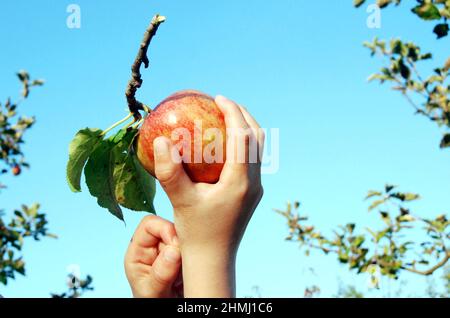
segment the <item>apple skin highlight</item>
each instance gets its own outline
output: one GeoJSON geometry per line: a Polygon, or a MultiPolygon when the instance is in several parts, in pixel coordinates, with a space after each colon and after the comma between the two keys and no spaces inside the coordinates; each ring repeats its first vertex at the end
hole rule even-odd
{"type": "Polygon", "coordinates": [[[201,92],[193,90],[183,90],[170,96],[159,104],[146,118],[139,132],[136,146],[137,156],[142,165],[149,173],[155,177],[155,168],[153,142],[156,137],[165,136],[175,144],[181,146],[180,153],[183,159],[183,167],[193,182],[208,183],[212,184],[218,182],[226,158],[226,127],[223,115],[212,97],[201,92]],[[185,139],[183,134],[178,140],[173,140],[173,133],[179,131],[187,132],[190,138],[185,139]],[[213,161],[205,157],[210,152],[214,155],[218,155],[221,160],[213,161]],[[208,130],[217,132],[212,138],[205,134],[208,130]],[[190,154],[183,154],[183,149],[190,149],[190,154]],[[213,143],[217,147],[210,148],[213,143]],[[217,140],[217,134],[221,136],[217,140]]]}

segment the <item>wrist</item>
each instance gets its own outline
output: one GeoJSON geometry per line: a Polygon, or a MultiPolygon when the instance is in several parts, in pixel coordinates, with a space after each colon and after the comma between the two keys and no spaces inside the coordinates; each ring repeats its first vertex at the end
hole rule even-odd
{"type": "Polygon", "coordinates": [[[184,290],[185,297],[190,298],[204,297],[211,298],[222,298],[235,297],[235,273],[236,251],[232,249],[210,246],[202,246],[182,245],[181,247],[183,272],[184,290]]]}

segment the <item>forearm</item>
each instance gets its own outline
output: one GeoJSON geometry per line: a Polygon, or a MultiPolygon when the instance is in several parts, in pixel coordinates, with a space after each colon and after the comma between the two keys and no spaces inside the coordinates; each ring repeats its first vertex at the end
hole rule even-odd
{"type": "Polygon", "coordinates": [[[207,249],[202,247],[193,248],[187,247],[182,247],[182,263],[184,287],[184,296],[187,298],[228,298],[235,297],[236,290],[235,267],[236,254],[235,251],[225,250],[218,248],[207,249]]]}

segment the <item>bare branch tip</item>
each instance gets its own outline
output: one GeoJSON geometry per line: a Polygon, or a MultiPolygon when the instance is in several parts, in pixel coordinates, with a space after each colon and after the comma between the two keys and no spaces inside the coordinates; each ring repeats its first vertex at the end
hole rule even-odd
{"type": "Polygon", "coordinates": [[[156,17],[154,18],[157,23],[162,23],[166,21],[166,17],[158,14],[154,16],[156,17]]]}

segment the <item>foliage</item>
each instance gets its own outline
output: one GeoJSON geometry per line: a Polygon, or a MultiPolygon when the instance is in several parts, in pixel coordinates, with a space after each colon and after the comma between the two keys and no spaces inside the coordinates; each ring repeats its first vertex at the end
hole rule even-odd
{"type": "Polygon", "coordinates": [[[305,288],[304,293],[304,298],[313,298],[320,295],[321,290],[319,286],[315,285],[305,288]]]}
{"type": "MultiPolygon", "coordinates": [[[[447,21],[450,17],[450,0],[417,0],[415,5],[411,10],[416,16],[423,20],[428,21],[438,21],[433,30],[436,35],[438,39],[442,38],[448,35],[449,29],[449,25],[447,21]]],[[[402,0],[377,0],[376,3],[381,9],[385,8],[392,4],[397,5],[401,4],[402,0]]],[[[366,0],[353,0],[354,6],[359,7],[366,3],[366,0]]]]}
{"type": "Polygon", "coordinates": [[[86,128],[78,132],[69,147],[69,160],[67,166],[67,178],[70,188],[75,192],[81,191],[80,182],[81,175],[84,167],[85,180],[91,195],[96,197],[99,205],[107,209],[119,219],[123,221],[123,214],[120,206],[137,211],[144,211],[155,213],[153,202],[156,187],[154,178],[143,169],[137,159],[133,148],[133,144],[139,129],[132,127],[127,127],[119,130],[115,135],[104,139],[107,131],[86,128]]]}
{"type": "MultiPolygon", "coordinates": [[[[17,273],[25,276],[25,263],[21,254],[22,247],[24,243],[24,238],[32,238],[39,241],[43,236],[54,236],[48,233],[46,216],[39,211],[39,204],[34,204],[30,206],[22,205],[20,209],[15,210],[13,218],[9,222],[4,219],[4,212],[0,211],[0,283],[6,285],[9,279],[14,279],[17,273]]],[[[0,162],[3,175],[10,171],[13,175],[19,175],[22,167],[28,167],[21,148],[24,133],[33,125],[35,121],[34,117],[29,117],[19,116],[17,112],[18,106],[29,96],[31,87],[43,85],[43,80],[31,80],[29,74],[24,71],[20,71],[17,75],[22,85],[21,99],[17,102],[13,103],[9,97],[2,107],[0,103],[0,162]]],[[[5,189],[5,185],[0,185],[5,189]]]]}
{"type": "Polygon", "coordinates": [[[432,274],[437,270],[445,265],[450,257],[450,253],[447,248],[450,235],[449,221],[445,215],[440,215],[433,219],[422,218],[413,214],[407,205],[420,197],[416,194],[396,192],[394,186],[387,185],[383,191],[370,191],[367,198],[371,200],[369,211],[377,210],[384,226],[379,229],[366,228],[364,232],[359,231],[356,225],[352,223],[341,226],[335,231],[333,236],[326,236],[307,223],[309,217],[299,214],[300,203],[288,204],[286,210],[275,210],[287,219],[290,233],[286,240],[299,242],[301,246],[305,247],[308,254],[310,249],[318,249],[327,254],[335,254],[340,263],[347,265],[350,270],[354,270],[358,273],[369,273],[373,270],[379,270],[381,274],[396,279],[401,271],[406,271],[427,276],[432,274]],[[417,240],[419,228],[423,229],[423,238],[419,243],[417,240]]]}
{"type": "MultiPolygon", "coordinates": [[[[21,252],[26,238],[31,238],[36,241],[40,241],[44,237],[56,238],[56,236],[48,232],[48,222],[45,214],[40,211],[40,205],[36,203],[30,206],[22,205],[20,209],[16,209],[9,221],[4,220],[5,213],[0,209],[0,284],[7,285],[9,281],[16,279],[16,274],[25,275],[26,271],[24,258],[21,252]]],[[[20,71],[17,75],[22,84],[21,99],[14,104],[9,97],[3,107],[0,103],[0,164],[3,165],[0,176],[10,172],[16,176],[20,174],[22,167],[30,167],[25,160],[21,147],[24,142],[23,136],[26,131],[31,128],[35,121],[34,117],[27,117],[19,116],[17,112],[18,106],[29,96],[31,87],[42,86],[44,82],[43,80],[30,80],[29,74],[24,71],[20,71]]],[[[85,291],[92,290],[92,278],[89,275],[85,280],[81,280],[75,277],[71,277],[68,291],[62,294],[53,296],[74,298],[81,296],[85,291]]],[[[0,184],[3,189],[6,186],[0,184]]]]}
{"type": "Polygon", "coordinates": [[[51,296],[53,298],[78,298],[82,296],[85,292],[94,290],[92,286],[93,278],[88,274],[85,279],[81,279],[72,273],[67,276],[67,285],[68,289],[64,292],[59,294],[52,293],[51,296]]]}
{"type": "Polygon", "coordinates": [[[23,205],[20,210],[14,210],[14,218],[6,225],[0,214],[0,283],[7,285],[9,279],[14,279],[16,272],[25,276],[25,263],[21,254],[22,247],[25,238],[32,238],[37,241],[44,237],[56,237],[48,233],[46,215],[39,212],[39,204],[34,204],[30,207],[23,205]]]}
{"type": "Polygon", "coordinates": [[[90,194],[97,198],[97,203],[119,219],[124,221],[121,206],[135,211],[145,211],[155,214],[153,203],[156,187],[154,178],[145,171],[138,161],[133,147],[133,143],[138,134],[138,128],[143,121],[141,111],[147,114],[151,111],[149,107],[136,99],[136,92],[142,86],[143,82],[140,70],[141,66],[149,68],[149,59],[147,55],[148,48],[160,25],[167,19],[163,16],[156,14],[149,25],[140,44],[138,52],[131,68],[131,78],[128,83],[125,94],[129,110],[129,114],[124,118],[105,130],[87,128],[80,130],[70,144],[69,149],[69,159],[66,172],[69,186],[73,192],[81,192],[80,181],[81,175],[84,167],[85,178],[90,194]],[[114,128],[127,122],[132,117],[133,121],[127,124],[114,135],[106,139],[106,134],[114,128]]]}
{"type": "MultiPolygon", "coordinates": [[[[24,71],[20,71],[17,75],[22,84],[23,87],[20,100],[14,104],[9,97],[4,104],[0,103],[0,161],[2,165],[0,168],[0,175],[10,172],[16,175],[20,174],[22,167],[29,167],[28,163],[25,161],[21,146],[23,143],[23,136],[26,131],[31,128],[35,121],[34,117],[19,116],[17,113],[17,109],[21,102],[29,96],[31,87],[43,85],[43,80],[35,80],[31,81],[29,74],[24,71]]],[[[6,187],[0,183],[0,188],[6,187]]]]}
{"type": "Polygon", "coordinates": [[[413,106],[417,114],[423,115],[439,126],[445,128],[445,133],[440,144],[441,148],[450,147],[450,82],[449,78],[450,62],[450,57],[442,67],[435,68],[432,74],[424,78],[418,71],[417,64],[421,62],[433,58],[431,53],[422,53],[420,47],[411,42],[405,43],[398,39],[391,40],[388,46],[385,41],[375,38],[372,43],[366,42],[364,45],[370,49],[373,56],[378,54],[387,59],[390,66],[383,67],[379,73],[374,74],[369,77],[369,81],[377,80],[381,83],[390,82],[394,85],[393,89],[402,93],[410,104],[413,106]],[[418,104],[416,100],[422,101],[418,104]]]}
{"type": "Polygon", "coordinates": [[[428,286],[426,290],[426,293],[428,297],[433,298],[446,298],[450,297],[450,266],[446,266],[444,269],[444,273],[443,274],[440,278],[443,280],[444,284],[444,289],[439,291],[436,287],[435,281],[431,278],[428,282],[428,286]]]}
{"type": "MultiPolygon", "coordinates": [[[[401,92],[418,114],[425,116],[444,130],[444,135],[440,144],[441,148],[450,147],[450,83],[449,79],[450,57],[426,76],[420,75],[418,64],[423,64],[423,61],[432,59],[433,55],[429,53],[422,53],[421,48],[413,42],[404,42],[399,39],[393,39],[389,41],[376,39],[371,42],[367,42],[363,45],[370,49],[372,56],[379,55],[387,61],[388,65],[369,77],[370,81],[377,80],[381,83],[389,82],[393,84],[393,89],[401,92]]],[[[447,21],[450,16],[450,0],[418,0],[416,5],[412,8],[412,12],[423,20],[437,20],[441,22],[433,29],[439,39],[447,36],[449,28],[447,21]]],[[[399,5],[402,0],[376,0],[379,7],[383,9],[392,4],[399,5]]],[[[364,0],[354,0],[354,6],[359,7],[367,1],[364,0]]]]}
{"type": "Polygon", "coordinates": [[[346,286],[341,284],[339,287],[336,297],[339,298],[364,298],[364,294],[356,289],[356,287],[352,285],[346,286]]]}
{"type": "MultiPolygon", "coordinates": [[[[276,210],[288,221],[289,233],[287,240],[299,242],[301,247],[305,248],[308,256],[311,249],[320,250],[326,254],[334,254],[339,262],[348,266],[349,270],[369,274],[373,287],[378,287],[380,274],[396,280],[403,271],[426,276],[434,274],[437,270],[445,267],[450,257],[450,252],[448,242],[450,238],[449,221],[446,215],[442,214],[432,218],[424,218],[414,214],[410,209],[409,205],[420,198],[419,194],[398,192],[396,186],[386,185],[383,191],[370,191],[365,199],[370,200],[369,211],[377,211],[383,225],[380,229],[367,228],[363,232],[352,222],[333,231],[333,236],[327,236],[308,223],[308,216],[299,213],[300,203],[288,204],[285,210],[276,210]]],[[[441,66],[434,68],[432,73],[426,76],[420,74],[418,65],[432,58],[432,53],[422,53],[420,47],[414,43],[394,39],[389,42],[376,38],[371,42],[367,42],[363,45],[370,49],[372,56],[378,55],[387,60],[388,65],[369,77],[369,81],[377,80],[381,83],[389,82],[393,84],[393,89],[399,91],[415,109],[416,113],[422,115],[444,129],[444,135],[440,143],[441,148],[450,147],[450,85],[449,80],[450,58],[441,66]]],[[[449,28],[447,21],[450,16],[450,0],[418,0],[412,11],[415,15],[424,20],[435,20],[440,22],[435,27],[434,32],[439,39],[447,36],[449,28]]],[[[353,288],[341,289],[338,295],[357,297],[364,296],[353,288]]],[[[402,0],[376,0],[377,5],[382,9],[392,4],[399,5],[402,0]]],[[[448,296],[449,276],[448,268],[445,275],[447,292],[444,296],[448,296]]],[[[366,0],[353,0],[354,6],[359,8],[366,0]]]]}

